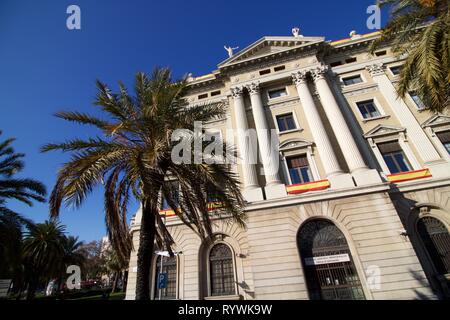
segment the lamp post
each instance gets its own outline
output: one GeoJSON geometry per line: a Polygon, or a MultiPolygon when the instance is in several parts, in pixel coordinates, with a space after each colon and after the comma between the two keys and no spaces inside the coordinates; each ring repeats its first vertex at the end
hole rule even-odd
{"type": "MultiPolygon", "coordinates": [[[[159,250],[154,252],[156,253],[155,254],[159,256],[161,256],[161,262],[159,275],[160,275],[163,273],[163,267],[164,257],[170,257],[169,251],[165,251],[159,250]]],[[[159,292],[159,294],[158,297],[160,301],[162,298],[162,289],[164,288],[159,288],[159,276],[158,277],[157,285],[159,292]]],[[[178,252],[174,252],[172,253],[176,256],[183,253],[180,251],[178,252]]],[[[164,213],[163,218],[163,222],[165,226],[166,220],[166,216],[164,213]]]]}

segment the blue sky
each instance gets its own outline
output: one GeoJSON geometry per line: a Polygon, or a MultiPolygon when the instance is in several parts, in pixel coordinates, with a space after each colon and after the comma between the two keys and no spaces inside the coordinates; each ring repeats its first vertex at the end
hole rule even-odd
{"type": "MultiPolygon", "coordinates": [[[[58,167],[69,157],[60,153],[39,154],[39,149],[43,144],[77,137],[84,138],[97,134],[95,130],[65,122],[52,116],[56,111],[69,110],[96,113],[96,109],[92,105],[95,95],[95,80],[100,79],[116,88],[118,79],[130,84],[136,71],[150,72],[155,66],[170,66],[176,78],[190,72],[195,76],[205,74],[215,69],[217,64],[228,56],[222,45],[245,47],[265,35],[290,35],[291,27],[298,26],[305,36],[324,36],[330,40],[345,39],[353,28],[359,33],[372,32],[366,28],[366,8],[376,0],[316,1],[261,1],[211,0],[207,1],[83,0],[0,0],[0,128],[3,132],[2,138],[13,136],[17,138],[14,146],[18,152],[26,152],[26,168],[22,175],[43,181],[51,192],[58,167]],[[81,30],[67,30],[66,25],[66,8],[74,3],[81,8],[81,30]]],[[[96,190],[81,209],[75,210],[62,209],[61,220],[67,226],[67,231],[85,241],[99,239],[105,234],[102,190],[96,190]]],[[[49,214],[47,204],[37,204],[31,208],[10,201],[10,207],[39,222],[45,220],[49,214]]],[[[131,205],[130,214],[135,211],[137,205],[131,205]]]]}

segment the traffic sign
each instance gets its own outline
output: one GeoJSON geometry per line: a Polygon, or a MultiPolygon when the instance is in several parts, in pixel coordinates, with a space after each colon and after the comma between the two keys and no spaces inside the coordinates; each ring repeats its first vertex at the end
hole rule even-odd
{"type": "Polygon", "coordinates": [[[165,289],[167,286],[167,273],[158,273],[158,289],[165,289]]]}

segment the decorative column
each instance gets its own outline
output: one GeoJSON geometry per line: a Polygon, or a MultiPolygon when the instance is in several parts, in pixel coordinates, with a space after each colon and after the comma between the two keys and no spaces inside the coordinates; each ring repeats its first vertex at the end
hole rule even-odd
{"type": "Polygon", "coordinates": [[[243,177],[243,183],[244,187],[243,194],[245,199],[250,202],[263,200],[263,194],[258,182],[257,171],[255,166],[257,158],[254,148],[250,144],[248,133],[248,125],[243,97],[243,87],[233,87],[231,91],[234,103],[234,110],[236,125],[236,132],[239,151],[242,159],[241,166],[243,177]]]}
{"type": "Polygon", "coordinates": [[[278,171],[280,164],[280,159],[277,146],[277,140],[272,142],[271,135],[271,131],[268,125],[260,93],[259,83],[252,83],[246,86],[250,96],[253,115],[258,138],[258,144],[265,175],[266,183],[265,191],[267,199],[271,199],[283,197],[287,195],[285,186],[280,180],[278,171]],[[275,143],[276,148],[273,147],[275,143]]]}
{"type": "Polygon", "coordinates": [[[381,182],[381,178],[376,170],[372,170],[367,167],[355,141],[336,100],[329,86],[325,77],[328,70],[327,66],[323,65],[316,68],[311,71],[313,77],[321,100],[322,105],[329,121],[350,171],[357,185],[367,185],[381,182]]]}
{"type": "Polygon", "coordinates": [[[385,73],[385,69],[383,63],[378,63],[366,67],[375,81],[378,85],[380,91],[384,96],[391,107],[392,111],[403,127],[407,129],[407,134],[425,163],[426,167],[429,168],[433,176],[449,176],[450,171],[445,160],[443,160],[423,130],[411,111],[402,99],[398,97],[396,89],[385,73]]]}
{"type": "Polygon", "coordinates": [[[320,155],[327,178],[343,173],[330,141],[327,134],[321,118],[307,84],[307,72],[303,71],[299,71],[291,75],[296,86],[299,97],[309,126],[320,155]]]}

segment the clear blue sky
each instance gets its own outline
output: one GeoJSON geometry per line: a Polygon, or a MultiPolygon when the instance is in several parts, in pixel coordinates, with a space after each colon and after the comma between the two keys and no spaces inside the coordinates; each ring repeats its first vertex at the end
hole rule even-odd
{"type": "MultiPolygon", "coordinates": [[[[348,37],[349,32],[354,29],[359,33],[366,33],[367,6],[376,0],[257,1],[217,0],[202,1],[90,0],[0,0],[0,128],[3,132],[2,138],[12,136],[17,138],[15,145],[16,151],[26,153],[26,169],[22,175],[43,181],[51,192],[58,167],[68,158],[60,153],[39,154],[39,149],[43,144],[76,137],[84,138],[96,134],[96,130],[67,123],[52,116],[58,110],[76,110],[84,112],[95,112],[92,102],[95,96],[95,80],[100,79],[116,88],[117,80],[130,84],[136,71],[150,72],[157,65],[170,66],[176,78],[191,71],[195,77],[215,69],[217,64],[227,57],[223,44],[244,47],[266,35],[290,35],[291,27],[298,26],[305,36],[324,36],[331,41],[348,37]],[[74,3],[81,8],[81,30],[69,31],[66,27],[66,8],[74,3]]],[[[69,233],[88,241],[101,238],[105,234],[102,191],[98,189],[80,210],[62,210],[61,218],[69,233]]],[[[10,207],[39,222],[48,218],[48,208],[46,204],[37,204],[31,208],[10,202],[10,207]]],[[[130,214],[137,208],[133,204],[130,214]]]]}

